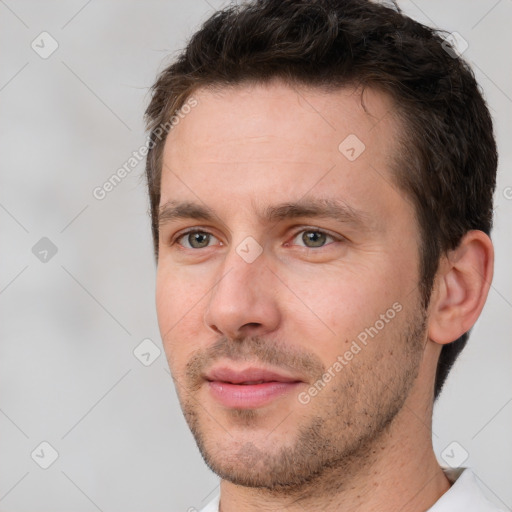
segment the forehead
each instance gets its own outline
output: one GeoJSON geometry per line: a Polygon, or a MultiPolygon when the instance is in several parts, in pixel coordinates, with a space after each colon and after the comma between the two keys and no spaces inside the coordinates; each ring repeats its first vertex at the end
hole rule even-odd
{"type": "Polygon", "coordinates": [[[244,156],[259,160],[270,155],[280,158],[279,154],[273,155],[273,149],[279,153],[292,150],[293,156],[303,161],[309,155],[313,156],[328,149],[337,149],[339,144],[350,135],[356,135],[376,157],[387,149],[387,153],[393,153],[398,122],[394,115],[395,109],[393,102],[387,95],[371,88],[361,89],[346,87],[328,91],[316,87],[292,86],[278,80],[274,80],[267,83],[243,84],[227,87],[205,88],[195,91],[193,96],[198,103],[168,135],[164,155],[168,158],[190,156],[191,151],[199,158],[206,156],[239,159],[244,156]]]}
{"type": "Polygon", "coordinates": [[[363,91],[348,87],[329,92],[316,88],[294,87],[275,80],[271,83],[242,85],[214,90],[200,88],[192,95],[198,104],[186,114],[168,135],[163,152],[162,181],[160,206],[178,199],[196,202],[215,209],[222,208],[225,215],[240,216],[244,209],[261,210],[270,205],[299,200],[306,196],[315,198],[336,197],[354,209],[373,213],[376,218],[383,214],[383,208],[394,208],[393,201],[403,200],[403,193],[397,189],[392,173],[397,149],[398,124],[392,100],[386,95],[369,88],[363,91]]]}

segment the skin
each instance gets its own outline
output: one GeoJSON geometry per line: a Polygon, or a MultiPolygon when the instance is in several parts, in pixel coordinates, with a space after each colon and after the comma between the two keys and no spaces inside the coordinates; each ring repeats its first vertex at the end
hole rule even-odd
{"type": "Polygon", "coordinates": [[[394,186],[392,165],[399,149],[396,140],[401,126],[393,114],[393,104],[386,95],[367,88],[362,108],[361,92],[348,87],[334,92],[292,87],[275,80],[264,85],[245,85],[213,91],[202,89],[193,93],[199,104],[169,133],[164,150],[161,207],[172,201],[187,201],[210,207],[218,217],[208,221],[191,218],[163,219],[160,229],[156,303],[160,331],[183,411],[207,464],[221,476],[221,512],[263,510],[424,511],[434,504],[450,485],[433,454],[431,428],[434,376],[441,347],[467,331],[476,321],[485,301],[492,276],[493,251],[489,237],[478,231],[469,232],[456,250],[442,256],[428,311],[422,311],[419,290],[419,233],[413,206],[403,191],[394,186]],[[214,400],[201,374],[220,362],[240,369],[250,364],[282,370],[302,380],[296,389],[257,409],[232,409],[214,400]],[[362,215],[359,225],[343,218],[305,216],[268,221],[258,215],[269,206],[304,199],[338,198],[362,215]],[[359,334],[377,322],[396,303],[402,308],[349,362],[306,404],[298,400],[350,347],[359,334]],[[351,133],[365,143],[365,150],[352,162],[337,147],[351,133]],[[263,250],[253,262],[247,263],[237,250],[250,235],[263,250]],[[201,247],[191,246],[198,240],[182,234],[189,227],[202,231],[201,247]],[[307,234],[320,240],[317,246],[307,248],[307,234]]]}

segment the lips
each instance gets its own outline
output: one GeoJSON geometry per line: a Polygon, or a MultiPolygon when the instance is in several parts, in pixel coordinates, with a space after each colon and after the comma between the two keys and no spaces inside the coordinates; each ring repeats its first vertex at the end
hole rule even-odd
{"type": "Polygon", "coordinates": [[[208,372],[205,376],[209,390],[214,399],[225,407],[249,409],[261,407],[284,395],[289,393],[302,383],[299,378],[279,372],[267,369],[252,367],[241,370],[227,367],[217,367],[208,372]]]}
{"type": "Polygon", "coordinates": [[[206,375],[206,379],[210,381],[217,381],[235,384],[244,384],[242,385],[258,384],[266,382],[299,382],[300,379],[273,371],[261,368],[255,368],[253,367],[242,370],[237,370],[226,367],[219,367],[212,370],[206,375]]]}

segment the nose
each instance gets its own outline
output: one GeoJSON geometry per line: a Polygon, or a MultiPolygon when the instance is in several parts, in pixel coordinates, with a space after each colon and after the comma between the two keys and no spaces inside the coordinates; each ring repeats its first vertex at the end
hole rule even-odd
{"type": "Polygon", "coordinates": [[[230,339],[237,339],[253,335],[264,335],[277,329],[281,318],[276,291],[276,277],[265,264],[265,251],[254,261],[248,263],[233,249],[226,257],[220,269],[216,284],[213,288],[204,315],[204,321],[207,327],[217,334],[221,334],[230,339]]]}

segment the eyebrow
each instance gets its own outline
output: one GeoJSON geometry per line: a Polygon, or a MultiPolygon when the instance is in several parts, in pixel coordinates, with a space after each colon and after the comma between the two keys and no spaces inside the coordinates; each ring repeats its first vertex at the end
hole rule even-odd
{"type": "Polygon", "coordinates": [[[180,201],[170,200],[159,207],[158,218],[158,223],[160,227],[165,224],[174,220],[183,219],[192,219],[208,221],[222,221],[210,208],[204,205],[194,203],[185,201],[180,201]]]}
{"type": "Polygon", "coordinates": [[[272,222],[302,217],[321,218],[330,218],[348,224],[352,224],[357,227],[362,228],[370,224],[370,217],[367,213],[352,207],[340,199],[328,198],[317,198],[313,199],[304,199],[294,202],[289,202],[273,206],[267,207],[262,217],[269,222],[272,222]]]}
{"type": "MultiPolygon", "coordinates": [[[[333,219],[337,221],[352,225],[358,229],[367,231],[372,229],[374,223],[368,213],[354,208],[338,198],[315,198],[313,199],[303,199],[293,202],[287,202],[266,207],[263,211],[258,212],[258,217],[261,223],[271,223],[301,217],[333,219]]],[[[222,220],[212,209],[205,205],[187,201],[170,200],[159,207],[158,220],[159,228],[172,220],[185,219],[192,219],[225,224],[222,220]]]]}

